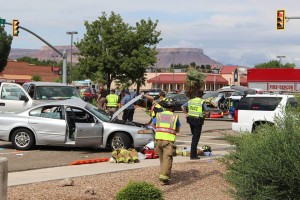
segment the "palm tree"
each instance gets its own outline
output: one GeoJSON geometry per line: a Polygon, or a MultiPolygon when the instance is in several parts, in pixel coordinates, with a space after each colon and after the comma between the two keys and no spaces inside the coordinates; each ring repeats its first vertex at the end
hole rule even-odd
{"type": "Polygon", "coordinates": [[[200,72],[194,68],[192,67],[190,67],[187,73],[187,76],[185,82],[185,91],[186,95],[190,98],[194,98],[196,94],[196,92],[200,89],[204,87],[205,83],[205,81],[206,75],[200,72]]]}

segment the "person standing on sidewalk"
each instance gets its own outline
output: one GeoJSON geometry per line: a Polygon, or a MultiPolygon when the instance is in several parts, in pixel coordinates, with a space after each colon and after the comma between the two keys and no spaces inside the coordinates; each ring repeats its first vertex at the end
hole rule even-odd
{"type": "Polygon", "coordinates": [[[171,172],[173,161],[173,156],[176,155],[176,148],[175,144],[176,137],[176,133],[179,132],[181,126],[178,115],[173,113],[175,106],[175,102],[171,99],[166,99],[162,102],[162,106],[167,110],[156,114],[156,118],[154,118],[151,125],[155,128],[156,132],[155,136],[154,151],[158,154],[160,161],[160,170],[159,179],[163,185],[169,184],[171,172]]]}
{"type": "Polygon", "coordinates": [[[110,114],[112,116],[117,110],[120,106],[119,96],[115,94],[115,90],[113,89],[111,89],[111,93],[107,96],[106,97],[106,105],[108,114],[110,114]]]}
{"type": "MultiPolygon", "coordinates": [[[[133,121],[133,117],[135,109],[134,104],[132,104],[128,106],[123,112],[122,120],[123,119],[125,121],[133,121]]],[[[130,94],[129,90],[125,90],[125,95],[122,100],[121,103],[122,107],[123,106],[131,100],[134,98],[130,95],[130,94]]]]}
{"type": "Polygon", "coordinates": [[[204,121],[205,115],[204,117],[204,112],[208,110],[205,100],[201,99],[203,95],[203,91],[201,90],[196,93],[196,97],[192,99],[191,99],[186,103],[181,106],[182,110],[185,114],[187,119],[187,123],[189,123],[192,135],[190,158],[192,160],[196,160],[201,158],[197,155],[197,146],[199,142],[201,134],[203,123],[204,125],[204,121]]]}
{"type": "Polygon", "coordinates": [[[97,104],[98,109],[105,110],[104,105],[106,101],[107,91],[102,85],[99,87],[98,97],[97,100],[98,106],[97,104]]]}

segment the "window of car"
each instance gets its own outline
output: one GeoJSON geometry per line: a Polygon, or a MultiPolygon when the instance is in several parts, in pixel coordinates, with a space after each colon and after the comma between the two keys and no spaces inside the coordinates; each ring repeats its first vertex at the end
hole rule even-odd
{"type": "Polygon", "coordinates": [[[239,110],[259,110],[270,111],[274,111],[283,98],[281,97],[245,97],[240,100],[240,101],[237,108],[239,110]]]}
{"type": "Polygon", "coordinates": [[[101,110],[97,110],[99,109],[91,104],[87,104],[85,108],[90,112],[92,113],[100,119],[101,121],[108,122],[111,120],[111,116],[107,113],[101,110]]]}
{"type": "Polygon", "coordinates": [[[217,92],[210,92],[206,93],[205,95],[203,95],[202,99],[207,99],[211,97],[218,97],[219,93],[217,92]]]}
{"type": "Polygon", "coordinates": [[[36,89],[34,97],[36,97],[33,99],[40,100],[58,100],[74,98],[80,98],[80,97],[76,88],[75,87],[61,86],[37,86],[36,89]]]}
{"type": "Polygon", "coordinates": [[[20,96],[26,94],[21,90],[22,89],[16,86],[17,85],[10,84],[6,84],[4,85],[3,85],[1,93],[1,99],[10,100],[20,100],[20,96]]]}
{"type": "Polygon", "coordinates": [[[93,115],[92,115],[84,110],[80,109],[81,108],[71,107],[70,111],[68,108],[66,111],[68,116],[69,115],[74,115],[75,119],[75,123],[95,123],[95,121],[93,115]],[[72,114],[71,114],[67,112],[72,112],[72,114]]]}
{"type": "Polygon", "coordinates": [[[85,88],[84,92],[93,92],[90,90],[92,89],[88,87],[86,88],[85,88]]]}
{"type": "Polygon", "coordinates": [[[43,107],[39,107],[30,111],[29,115],[32,116],[45,118],[58,119],[63,119],[62,111],[61,106],[41,106],[43,107]]]}

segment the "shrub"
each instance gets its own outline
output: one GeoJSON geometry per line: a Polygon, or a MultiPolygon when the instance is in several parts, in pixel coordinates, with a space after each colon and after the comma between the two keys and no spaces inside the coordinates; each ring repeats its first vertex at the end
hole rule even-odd
{"type": "Polygon", "coordinates": [[[284,117],[275,119],[275,125],[270,125],[266,124],[259,127],[253,134],[247,133],[237,136],[225,136],[228,141],[236,146],[236,150],[220,159],[227,166],[228,170],[226,174],[226,178],[233,187],[230,191],[236,199],[300,199],[300,143],[300,115],[299,108],[293,109],[288,108],[284,117]]]}
{"type": "Polygon", "coordinates": [[[116,198],[118,200],[163,200],[163,196],[162,191],[157,188],[153,185],[146,182],[136,182],[132,181],[134,182],[130,182],[123,188],[117,193],[116,198]]]}

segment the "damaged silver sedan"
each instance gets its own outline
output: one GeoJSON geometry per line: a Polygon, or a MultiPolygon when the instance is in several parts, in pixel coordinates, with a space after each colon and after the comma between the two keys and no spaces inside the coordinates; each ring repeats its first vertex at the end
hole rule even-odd
{"type": "Polygon", "coordinates": [[[142,147],[150,142],[154,140],[154,130],[140,123],[132,122],[126,122],[117,119],[117,115],[126,108],[127,104],[118,111],[115,115],[111,116],[92,105],[79,99],[70,99],[68,100],[43,104],[19,113],[4,113],[0,115],[0,140],[10,141],[16,149],[23,150],[27,150],[32,149],[36,145],[68,146],[81,147],[98,147],[119,149],[118,148],[142,147]]]}

